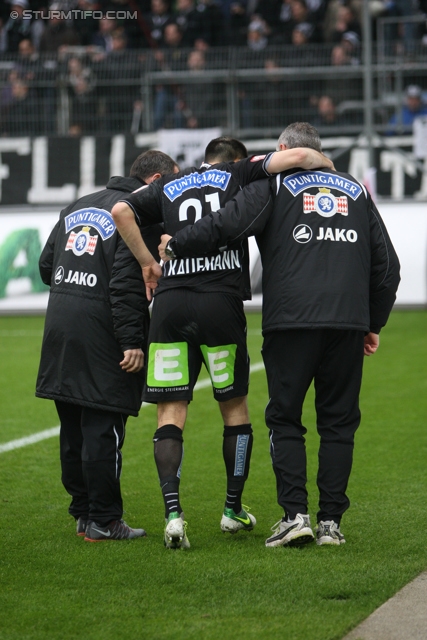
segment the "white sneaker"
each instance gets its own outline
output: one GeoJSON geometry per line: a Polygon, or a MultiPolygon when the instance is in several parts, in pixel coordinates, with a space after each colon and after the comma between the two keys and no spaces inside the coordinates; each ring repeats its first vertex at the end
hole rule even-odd
{"type": "Polygon", "coordinates": [[[184,521],[183,514],[179,514],[178,512],[172,512],[166,521],[166,525],[164,535],[164,543],[166,548],[176,549],[180,548],[185,549],[190,548],[190,544],[186,534],[187,522],[184,521]]]}
{"type": "Polygon", "coordinates": [[[339,527],[332,519],[327,521],[320,521],[317,526],[316,531],[316,545],[340,545],[346,543],[344,536],[340,531],[339,527]]]}
{"type": "Polygon", "coordinates": [[[309,515],[303,514],[297,514],[294,520],[290,522],[288,522],[281,520],[271,527],[271,529],[274,533],[274,535],[267,539],[265,543],[266,547],[293,546],[299,546],[310,542],[314,540],[313,532],[311,528],[309,515]]]}
{"type": "Polygon", "coordinates": [[[222,532],[228,532],[233,534],[241,530],[251,531],[256,524],[256,518],[251,514],[246,511],[249,508],[245,506],[237,515],[232,508],[224,508],[224,512],[220,524],[222,532]]]}

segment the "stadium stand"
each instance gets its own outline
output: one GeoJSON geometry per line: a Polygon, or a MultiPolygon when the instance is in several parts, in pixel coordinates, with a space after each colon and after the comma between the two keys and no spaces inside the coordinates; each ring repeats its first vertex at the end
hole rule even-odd
{"type": "MultiPolygon", "coordinates": [[[[199,128],[217,126],[238,136],[253,135],[262,137],[276,135],[286,121],[307,120],[317,124],[321,134],[353,135],[362,132],[364,107],[364,73],[360,1],[318,0],[250,0],[243,2],[177,0],[172,5],[165,0],[62,0],[49,4],[40,0],[14,0],[9,4],[3,2],[0,11],[0,135],[10,137],[26,135],[77,135],[152,132],[162,128],[199,128]],[[334,111],[334,117],[323,117],[327,96],[334,111]]],[[[427,0],[409,2],[373,2],[373,114],[375,131],[387,134],[394,119],[396,132],[406,133],[404,120],[398,115],[404,107],[405,86],[420,86],[422,102],[427,91],[426,72],[426,22],[427,0]]]]}

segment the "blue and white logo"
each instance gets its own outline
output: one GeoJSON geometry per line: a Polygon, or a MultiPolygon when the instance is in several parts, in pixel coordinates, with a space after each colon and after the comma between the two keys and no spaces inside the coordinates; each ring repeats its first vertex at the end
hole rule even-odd
{"type": "Polygon", "coordinates": [[[180,196],[189,189],[198,188],[198,189],[209,186],[225,191],[229,183],[231,176],[229,172],[222,171],[214,169],[211,169],[201,173],[195,172],[183,176],[164,185],[163,190],[164,193],[171,202],[180,196]]]}
{"type": "Polygon", "coordinates": [[[82,226],[93,227],[98,231],[102,239],[103,240],[107,240],[114,234],[116,227],[110,212],[102,209],[92,208],[81,209],[69,214],[65,217],[65,234],[77,227],[82,226]]]}
{"type": "Polygon", "coordinates": [[[358,198],[363,191],[361,185],[353,181],[348,178],[344,178],[337,174],[327,173],[319,171],[309,172],[311,171],[301,171],[283,178],[283,184],[291,193],[295,197],[302,191],[308,187],[329,187],[343,192],[354,200],[358,198]]]}

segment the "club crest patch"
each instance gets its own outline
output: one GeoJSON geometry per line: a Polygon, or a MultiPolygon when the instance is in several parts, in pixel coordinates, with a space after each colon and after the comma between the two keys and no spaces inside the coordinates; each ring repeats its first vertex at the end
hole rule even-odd
{"type": "Polygon", "coordinates": [[[98,239],[98,235],[91,236],[89,232],[89,227],[83,227],[78,233],[71,232],[67,241],[65,251],[72,250],[75,256],[80,256],[87,252],[91,255],[93,255],[95,251],[98,239]]]}
{"type": "Polygon", "coordinates": [[[316,212],[323,217],[328,218],[333,216],[338,213],[344,216],[348,216],[348,201],[346,196],[336,196],[328,189],[324,188],[320,188],[318,194],[303,193],[303,212],[307,214],[312,212],[316,212]]]}

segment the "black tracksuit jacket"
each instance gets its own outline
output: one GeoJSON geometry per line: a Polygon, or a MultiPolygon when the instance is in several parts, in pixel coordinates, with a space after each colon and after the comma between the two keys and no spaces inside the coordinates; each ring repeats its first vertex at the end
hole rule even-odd
{"type": "MultiPolygon", "coordinates": [[[[126,349],[141,348],[144,352],[149,320],[148,306],[140,266],[120,237],[111,216],[111,208],[126,194],[141,187],[141,182],[135,178],[112,177],[105,190],[85,196],[64,209],[42,252],[39,263],[42,280],[51,287],[46,317],[40,364],[35,396],[68,402],[97,409],[113,411],[136,416],[140,410],[144,373],[124,373],[119,364],[126,349]]],[[[158,232],[154,244],[158,244],[158,232]]]]}
{"type": "Polygon", "coordinates": [[[377,332],[385,325],[395,300],[398,284],[400,280],[398,259],[378,210],[366,190],[349,174],[322,170],[316,171],[297,171],[280,175],[273,179],[254,182],[242,191],[222,209],[212,213],[195,224],[179,231],[170,244],[178,257],[201,255],[245,237],[256,234],[263,266],[263,332],[296,328],[319,328],[352,329],[377,332]]]}

